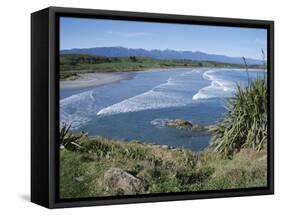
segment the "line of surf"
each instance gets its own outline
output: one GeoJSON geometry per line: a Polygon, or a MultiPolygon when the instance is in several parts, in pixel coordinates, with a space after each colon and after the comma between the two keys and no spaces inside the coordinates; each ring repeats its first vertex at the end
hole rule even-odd
{"type": "Polygon", "coordinates": [[[219,77],[215,75],[215,73],[221,71],[221,69],[217,70],[208,70],[203,73],[202,77],[207,80],[211,81],[210,85],[204,87],[200,89],[197,93],[193,95],[192,99],[194,100],[198,100],[214,98],[223,97],[228,97],[232,95],[235,90],[235,83],[232,81],[225,79],[219,78],[219,77]]]}
{"type": "MultiPolygon", "coordinates": [[[[182,82],[182,78],[170,76],[166,82],[156,86],[150,90],[145,92],[129,98],[104,108],[100,110],[97,114],[99,116],[111,115],[116,114],[141,111],[148,110],[175,107],[185,106],[192,99],[186,97],[184,93],[186,89],[186,84],[182,82]]],[[[184,72],[178,76],[182,76],[190,74],[190,72],[184,72]]],[[[196,73],[198,71],[194,70],[192,71],[196,73]]]]}
{"type": "Polygon", "coordinates": [[[71,125],[72,128],[75,129],[79,128],[82,124],[84,124],[90,120],[89,114],[97,112],[97,108],[95,107],[95,103],[96,99],[95,98],[94,93],[91,89],[90,91],[86,91],[81,93],[76,94],[60,100],[60,125],[64,124],[71,125]]]}

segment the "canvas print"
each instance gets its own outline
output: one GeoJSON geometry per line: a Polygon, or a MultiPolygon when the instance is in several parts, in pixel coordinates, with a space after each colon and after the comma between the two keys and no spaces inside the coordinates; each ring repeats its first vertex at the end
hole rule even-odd
{"type": "Polygon", "coordinates": [[[59,195],[60,199],[110,197],[135,195],[206,191],[219,191],[233,189],[260,188],[267,186],[267,158],[268,128],[267,101],[268,97],[267,74],[267,29],[237,27],[133,21],[69,17],[60,17],[59,24],[60,49],[59,64],[60,90],[59,113],[60,117],[59,180],[59,195]]]}

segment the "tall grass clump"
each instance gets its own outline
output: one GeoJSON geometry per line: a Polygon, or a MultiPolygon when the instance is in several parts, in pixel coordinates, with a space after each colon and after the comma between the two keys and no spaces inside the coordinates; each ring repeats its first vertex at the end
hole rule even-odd
{"type": "MultiPolygon", "coordinates": [[[[249,81],[247,88],[242,88],[238,83],[236,93],[233,97],[229,99],[227,106],[228,111],[226,115],[218,124],[211,127],[210,131],[213,135],[211,142],[211,147],[213,147],[214,151],[218,152],[230,158],[234,153],[242,148],[251,148],[259,151],[266,147],[267,141],[267,83],[265,79],[257,77],[254,81],[249,81]]],[[[247,64],[246,66],[246,72],[247,70],[247,64]]]]}
{"type": "Polygon", "coordinates": [[[74,149],[82,147],[76,142],[83,136],[83,134],[77,135],[70,132],[71,125],[69,125],[63,124],[63,125],[60,129],[59,137],[60,145],[61,146],[62,146],[69,149],[74,149]]]}

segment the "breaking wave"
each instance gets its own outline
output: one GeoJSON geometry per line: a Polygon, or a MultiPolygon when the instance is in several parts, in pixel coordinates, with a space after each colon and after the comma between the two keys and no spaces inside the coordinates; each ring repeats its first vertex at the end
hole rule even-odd
{"type": "Polygon", "coordinates": [[[93,113],[97,112],[97,108],[95,105],[95,101],[94,92],[92,91],[88,91],[70,96],[61,100],[60,101],[60,124],[64,124],[65,123],[69,125],[74,129],[76,129],[79,127],[90,120],[90,115],[93,113]]]}
{"type": "Polygon", "coordinates": [[[168,119],[157,118],[159,119],[155,119],[150,122],[151,124],[152,125],[158,128],[162,128],[166,127],[166,121],[167,123],[168,119]]]}
{"type": "Polygon", "coordinates": [[[194,100],[206,99],[215,98],[229,97],[233,95],[236,89],[236,85],[235,82],[227,80],[215,75],[215,72],[218,72],[218,70],[209,70],[205,72],[204,71],[203,78],[212,82],[209,86],[207,86],[202,88],[191,98],[194,100]]]}
{"type": "MultiPolygon", "coordinates": [[[[124,113],[141,111],[148,110],[184,106],[191,102],[192,102],[191,97],[186,93],[188,90],[188,79],[184,79],[183,76],[191,74],[186,72],[181,74],[178,76],[173,76],[168,79],[166,83],[159,85],[148,91],[132,97],[124,100],[120,102],[104,108],[99,111],[96,115],[110,115],[124,113]]],[[[192,73],[196,72],[194,69],[192,73]]]]}

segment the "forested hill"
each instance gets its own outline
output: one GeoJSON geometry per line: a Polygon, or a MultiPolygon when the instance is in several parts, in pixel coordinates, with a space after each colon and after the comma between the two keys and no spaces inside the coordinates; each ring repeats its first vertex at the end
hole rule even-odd
{"type": "MultiPolygon", "coordinates": [[[[236,57],[231,57],[223,55],[210,54],[198,51],[194,52],[190,51],[180,51],[168,49],[163,50],[155,49],[151,50],[141,49],[135,49],[123,47],[96,47],[94,48],[86,48],[61,50],[61,54],[86,54],[102,56],[109,57],[127,57],[131,56],[144,57],[149,57],[159,59],[171,60],[180,59],[188,59],[196,61],[211,61],[227,63],[234,64],[243,64],[243,60],[240,56],[236,57]]],[[[248,64],[262,64],[261,60],[249,58],[246,58],[248,64]]]]}

